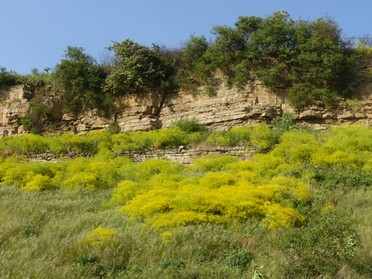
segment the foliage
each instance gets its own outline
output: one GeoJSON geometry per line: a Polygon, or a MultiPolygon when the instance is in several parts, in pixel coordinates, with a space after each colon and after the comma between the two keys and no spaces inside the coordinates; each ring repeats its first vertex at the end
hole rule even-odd
{"type": "Polygon", "coordinates": [[[190,120],[180,120],[173,124],[173,126],[177,126],[178,127],[184,132],[189,134],[192,133],[201,132],[205,132],[207,131],[207,127],[204,125],[199,123],[197,120],[193,119],[188,119],[190,120]]]}
{"type": "Polygon", "coordinates": [[[63,60],[55,67],[54,78],[57,84],[60,88],[62,92],[61,98],[64,109],[68,112],[78,112],[85,108],[94,108],[103,109],[108,96],[104,94],[101,89],[102,84],[105,78],[105,74],[102,69],[90,55],[86,54],[83,48],[74,47],[68,46],[63,60]]]}
{"type": "Polygon", "coordinates": [[[357,70],[357,64],[363,64],[362,60],[366,60],[366,54],[357,53],[346,43],[342,41],[339,28],[335,22],[328,18],[320,18],[313,22],[307,22],[302,20],[294,21],[287,12],[276,12],[267,18],[251,17],[239,17],[234,27],[224,26],[215,26],[212,32],[215,36],[214,42],[208,43],[204,37],[192,37],[185,43],[183,61],[184,68],[181,68],[180,73],[184,78],[180,80],[181,86],[186,89],[203,85],[213,85],[217,82],[212,78],[221,73],[227,78],[227,84],[242,89],[254,78],[258,77],[266,86],[274,90],[281,90],[285,89],[289,91],[289,100],[296,109],[300,109],[310,104],[316,100],[323,102],[326,106],[332,106],[337,95],[347,95],[352,89],[356,88],[361,75],[357,70]]]}
{"type": "Polygon", "coordinates": [[[208,42],[204,36],[199,37],[191,36],[189,40],[185,42],[182,51],[180,59],[180,66],[177,72],[177,80],[181,85],[181,87],[189,91],[194,93],[197,91],[197,87],[203,85],[207,85],[212,76],[212,74],[209,66],[210,62],[205,58],[205,54],[209,46],[208,42]]]}
{"type": "Polygon", "coordinates": [[[84,244],[95,247],[104,245],[105,244],[114,238],[118,233],[118,231],[111,229],[104,228],[100,226],[88,232],[86,236],[80,242],[83,246],[84,244]]]}
{"type": "Polygon", "coordinates": [[[15,85],[22,83],[22,79],[20,75],[13,71],[9,71],[5,68],[7,67],[0,67],[0,87],[6,86],[10,86],[15,85]]]}
{"type": "Polygon", "coordinates": [[[22,117],[20,120],[21,125],[22,125],[25,130],[25,131],[32,132],[33,130],[34,125],[32,119],[29,117],[22,117]]]}
{"type": "Polygon", "coordinates": [[[243,269],[247,267],[252,261],[254,257],[254,254],[250,252],[243,250],[239,250],[235,251],[227,257],[226,262],[227,265],[231,267],[241,268],[243,269]]]}
{"type": "Polygon", "coordinates": [[[31,74],[25,75],[27,76],[22,77],[23,82],[35,88],[44,86],[45,85],[50,84],[52,83],[54,79],[51,68],[45,68],[43,72],[40,72],[38,69],[35,68],[31,69],[31,74]]]}
{"type": "Polygon", "coordinates": [[[346,102],[349,108],[354,112],[359,112],[363,107],[362,102],[361,104],[360,100],[356,99],[347,99],[346,102]]]}
{"type": "Polygon", "coordinates": [[[174,72],[172,61],[163,57],[153,50],[127,39],[120,43],[115,41],[108,49],[115,53],[115,62],[111,72],[107,77],[105,83],[104,91],[117,96],[121,96],[130,93],[148,93],[153,91],[158,92],[167,92],[173,88],[172,79],[174,72]]]}
{"type": "Polygon", "coordinates": [[[296,121],[295,123],[296,116],[290,113],[285,112],[279,117],[273,119],[271,124],[272,126],[273,133],[276,140],[277,141],[278,141],[282,134],[283,134],[288,131],[296,129],[296,121]]]}
{"type": "MultiPolygon", "coordinates": [[[[303,216],[294,210],[284,206],[286,198],[296,199],[296,194],[290,191],[297,191],[297,185],[292,188],[285,188],[275,184],[265,184],[257,186],[249,184],[243,179],[237,179],[234,175],[221,172],[206,173],[199,181],[191,181],[187,179],[179,181],[161,179],[160,181],[151,179],[148,183],[142,186],[147,190],[142,191],[135,195],[131,194],[129,200],[124,200],[125,204],[120,211],[138,220],[143,220],[156,228],[171,228],[177,226],[184,226],[189,224],[208,223],[212,222],[221,223],[230,222],[236,218],[241,221],[249,218],[260,220],[271,229],[279,227],[291,227],[299,224],[304,220],[303,216]]],[[[132,190],[134,184],[129,184],[132,190]]],[[[119,191],[123,193],[124,188],[119,191]]]]}
{"type": "Polygon", "coordinates": [[[276,140],[272,131],[267,124],[260,124],[253,127],[251,135],[251,141],[254,146],[260,150],[267,150],[272,147],[275,143],[276,140]]]}
{"type": "Polygon", "coordinates": [[[51,188],[52,183],[50,177],[45,175],[37,174],[29,181],[28,181],[23,189],[31,191],[45,190],[46,189],[51,188]]]}
{"type": "Polygon", "coordinates": [[[117,122],[114,122],[110,123],[110,124],[108,128],[108,131],[112,134],[118,134],[121,130],[121,129],[118,123],[117,122]]]}
{"type": "Polygon", "coordinates": [[[224,81],[229,88],[234,86],[240,90],[246,90],[252,81],[259,79],[267,87],[275,92],[288,92],[288,100],[297,111],[315,102],[331,107],[335,105],[337,96],[350,97],[350,93],[362,83],[371,80],[370,66],[372,55],[369,46],[362,43],[356,47],[341,38],[341,30],[335,21],[327,17],[317,19],[313,21],[293,20],[287,12],[279,11],[265,18],[253,16],[240,16],[233,26],[215,26],[212,30],[213,38],[209,40],[204,36],[190,36],[180,48],[170,49],[154,44],[150,47],[141,45],[129,39],[119,42],[114,42],[107,49],[112,51],[110,61],[105,61],[100,65],[83,48],[68,46],[64,57],[54,69],[46,68],[43,73],[33,68],[31,74],[22,76],[3,67],[0,70],[0,85],[7,86],[24,83],[30,84],[36,88],[51,84],[53,93],[60,97],[65,111],[76,113],[88,109],[97,109],[100,114],[111,115],[124,107],[119,98],[126,94],[134,94],[142,97],[152,92],[163,94],[181,89],[194,93],[203,92],[211,96],[216,93],[216,89],[224,81]]]}
{"type": "Polygon", "coordinates": [[[279,238],[276,240],[279,247],[285,254],[288,261],[285,271],[286,278],[314,278],[321,275],[327,275],[333,277],[338,273],[345,264],[347,264],[354,255],[358,242],[355,226],[350,218],[342,212],[338,212],[334,209],[330,209],[313,217],[306,226],[281,233],[279,238]]]}
{"type": "Polygon", "coordinates": [[[206,143],[211,145],[214,146],[238,146],[236,145],[248,146],[251,142],[252,127],[233,127],[228,131],[215,131],[211,132],[206,140],[206,143]]]}

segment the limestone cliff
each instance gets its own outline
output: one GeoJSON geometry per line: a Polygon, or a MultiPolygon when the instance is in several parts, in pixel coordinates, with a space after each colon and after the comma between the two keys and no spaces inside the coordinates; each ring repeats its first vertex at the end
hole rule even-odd
{"type": "Polygon", "coordinates": [[[0,109],[0,135],[15,134],[25,132],[22,128],[21,122],[21,118],[30,113],[29,101],[32,97],[32,92],[28,90],[26,86],[23,85],[13,86],[14,87],[0,89],[0,102],[1,100],[0,109]]]}
{"type": "MultiPolygon", "coordinates": [[[[300,112],[295,112],[287,102],[285,92],[271,92],[257,81],[251,83],[244,91],[240,92],[236,89],[226,87],[222,85],[216,89],[215,95],[209,96],[201,89],[199,94],[194,95],[184,92],[163,96],[159,94],[135,95],[128,95],[121,100],[122,108],[116,115],[109,119],[98,116],[93,110],[77,115],[62,114],[58,102],[50,99],[45,101],[54,115],[58,130],[70,130],[80,134],[91,130],[107,128],[114,120],[118,123],[122,131],[139,130],[146,130],[169,127],[173,123],[179,120],[194,119],[214,129],[226,130],[233,126],[250,125],[261,122],[268,122],[285,112],[297,114],[297,121],[304,125],[311,125],[316,128],[324,128],[330,124],[353,123],[364,123],[368,124],[372,117],[372,83],[366,84],[353,96],[352,101],[339,98],[337,107],[328,109],[319,104],[315,104],[300,112]]],[[[33,96],[33,92],[26,86],[19,85],[9,88],[0,91],[0,135],[24,133],[25,129],[21,126],[21,118],[32,114],[29,101],[33,96]]]]}

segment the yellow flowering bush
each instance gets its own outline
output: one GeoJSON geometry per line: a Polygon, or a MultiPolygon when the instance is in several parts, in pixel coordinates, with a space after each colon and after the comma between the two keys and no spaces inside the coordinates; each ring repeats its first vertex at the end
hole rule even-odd
{"type": "Polygon", "coordinates": [[[122,180],[117,186],[114,190],[112,196],[111,201],[116,204],[122,204],[134,197],[137,193],[137,192],[141,190],[141,186],[139,183],[129,180],[122,180]]]}
{"type": "Polygon", "coordinates": [[[365,164],[363,168],[364,171],[367,171],[372,172],[372,158],[368,160],[365,164]]]}
{"type": "Polygon", "coordinates": [[[38,174],[36,174],[31,180],[27,182],[25,186],[22,188],[25,190],[33,191],[38,190],[43,190],[47,189],[52,188],[52,181],[49,176],[38,174]]]}
{"type": "Polygon", "coordinates": [[[254,126],[252,130],[250,135],[251,143],[260,150],[264,150],[270,148],[275,142],[275,138],[273,133],[269,126],[266,124],[260,124],[255,126],[254,126]]]}
{"type": "Polygon", "coordinates": [[[229,165],[229,164],[233,163],[238,162],[238,159],[234,157],[230,156],[220,156],[216,157],[207,156],[194,159],[192,168],[198,171],[204,172],[211,171],[218,171],[226,169],[229,165]]]}
{"type": "Polygon", "coordinates": [[[324,143],[312,155],[312,162],[317,165],[324,166],[351,167],[362,166],[368,162],[372,155],[372,129],[365,126],[357,125],[352,126],[338,127],[330,129],[330,135],[324,138],[324,143]]]}
{"type": "Polygon", "coordinates": [[[98,183],[96,175],[92,174],[93,173],[82,172],[78,172],[71,177],[67,179],[63,182],[63,184],[66,188],[71,190],[80,189],[89,190],[93,190],[99,186],[98,183]]]}
{"type": "Polygon", "coordinates": [[[303,216],[298,212],[294,209],[289,207],[283,207],[279,204],[266,204],[266,208],[265,217],[262,222],[265,223],[269,229],[275,229],[285,227],[293,227],[301,223],[305,220],[305,217],[303,216]]]}
{"type": "Polygon", "coordinates": [[[205,142],[207,144],[213,146],[230,146],[231,144],[230,138],[228,133],[224,131],[212,131],[214,132],[210,133],[205,142]]]}
{"type": "Polygon", "coordinates": [[[294,209],[290,207],[293,200],[311,199],[310,190],[304,182],[294,179],[286,182],[284,178],[276,183],[267,183],[253,184],[247,180],[229,173],[219,172],[208,172],[199,180],[187,180],[191,183],[185,183],[181,181],[171,181],[167,184],[142,184],[142,191],[138,191],[138,185],[126,181],[114,191],[113,200],[131,197],[124,205],[120,207],[120,212],[130,216],[131,218],[143,221],[157,229],[165,229],[192,224],[205,223],[229,223],[236,219],[240,220],[253,219],[261,221],[271,229],[298,225],[304,221],[304,217],[294,209]],[[136,188],[137,194],[133,195],[133,187],[136,188]]]}
{"type": "Polygon", "coordinates": [[[236,176],[232,174],[223,172],[207,172],[204,177],[199,180],[199,184],[203,187],[208,188],[218,188],[225,185],[234,185],[236,182],[236,176]]]}
{"type": "Polygon", "coordinates": [[[98,247],[108,243],[108,242],[113,240],[118,233],[118,231],[116,230],[104,228],[100,226],[88,232],[84,238],[82,239],[80,243],[83,244],[94,247],[98,247]]]}

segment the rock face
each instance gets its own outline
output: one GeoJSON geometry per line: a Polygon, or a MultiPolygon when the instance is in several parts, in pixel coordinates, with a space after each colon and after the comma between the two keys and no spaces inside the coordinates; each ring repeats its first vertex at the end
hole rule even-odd
{"type": "MultiPolygon", "coordinates": [[[[73,115],[58,113],[59,130],[72,131],[79,133],[85,133],[91,130],[107,128],[112,122],[116,122],[122,131],[148,130],[168,127],[178,120],[195,119],[213,129],[226,130],[233,126],[253,125],[257,123],[268,122],[286,112],[294,113],[297,117],[297,122],[302,125],[310,125],[321,130],[329,125],[347,123],[364,123],[368,125],[372,118],[372,83],[366,84],[353,96],[352,101],[340,98],[337,108],[328,109],[320,104],[314,104],[297,114],[287,102],[285,92],[272,92],[257,81],[251,83],[244,91],[240,92],[234,88],[228,88],[222,85],[218,88],[213,96],[208,96],[201,88],[200,93],[194,95],[184,92],[180,92],[164,96],[160,94],[132,95],[127,96],[120,100],[121,108],[111,119],[101,117],[94,111],[90,111],[77,115],[73,115]]],[[[31,114],[29,101],[32,97],[32,93],[27,86],[20,85],[0,90],[0,136],[25,132],[21,124],[21,118],[31,114]]]]}
{"type": "Polygon", "coordinates": [[[177,95],[173,96],[167,96],[160,113],[160,119],[163,127],[168,127],[176,121],[187,119],[196,119],[201,123],[213,128],[221,130],[226,130],[233,126],[249,125],[254,123],[268,121],[282,114],[282,107],[285,107],[285,99],[279,94],[274,94],[269,91],[258,83],[252,83],[243,93],[234,88],[230,89],[223,86],[219,87],[213,97],[202,93],[195,96],[185,92],[181,92],[177,95]]]}
{"type": "Polygon", "coordinates": [[[30,112],[30,108],[29,101],[32,97],[32,93],[27,86],[22,85],[19,85],[8,88],[0,89],[0,135],[16,134],[25,132],[21,124],[21,118],[28,114],[30,112]]]}
{"type": "MultiPolygon", "coordinates": [[[[251,159],[255,152],[245,147],[240,146],[232,147],[189,147],[181,146],[179,147],[171,147],[159,149],[124,151],[119,155],[130,158],[135,162],[142,162],[151,159],[164,159],[188,165],[192,163],[194,158],[197,158],[203,156],[209,156],[224,155],[236,157],[242,160],[251,159]]],[[[80,156],[84,156],[84,154],[70,154],[60,157],[50,153],[42,153],[38,154],[31,154],[27,157],[29,161],[38,162],[56,162],[68,158],[75,158],[80,156]]]]}

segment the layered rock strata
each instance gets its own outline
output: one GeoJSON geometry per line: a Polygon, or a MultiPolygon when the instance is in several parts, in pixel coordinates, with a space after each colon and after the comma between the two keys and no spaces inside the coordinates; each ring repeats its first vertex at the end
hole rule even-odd
{"type": "MultiPolygon", "coordinates": [[[[105,129],[113,122],[117,123],[122,131],[148,130],[168,127],[179,120],[194,119],[211,128],[222,130],[226,130],[234,126],[252,125],[257,123],[268,122],[286,112],[294,113],[297,117],[297,122],[302,125],[309,125],[318,129],[323,129],[330,125],[349,123],[363,123],[369,125],[372,118],[372,83],[364,85],[352,99],[352,101],[339,98],[337,107],[332,109],[326,108],[320,104],[314,104],[300,112],[295,112],[288,103],[285,92],[271,92],[257,81],[251,83],[245,90],[241,92],[234,88],[228,88],[223,85],[217,88],[213,96],[208,95],[201,89],[199,94],[193,94],[181,92],[164,96],[160,94],[132,95],[125,96],[121,100],[121,109],[111,118],[100,117],[95,111],[90,111],[77,115],[62,114],[57,101],[49,100],[50,111],[54,112],[55,117],[60,115],[57,121],[59,130],[66,131],[73,131],[79,134],[98,129],[105,129]]],[[[0,91],[0,136],[23,133],[25,129],[21,124],[21,119],[31,113],[29,101],[33,93],[25,86],[19,85],[0,91]]]]}

